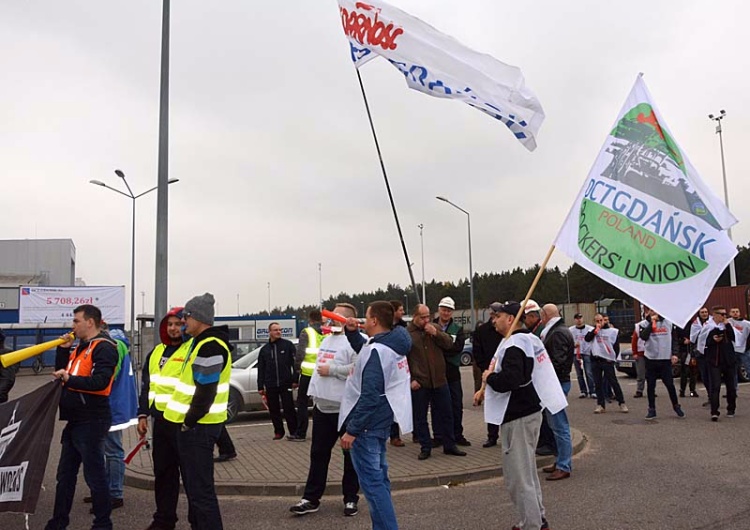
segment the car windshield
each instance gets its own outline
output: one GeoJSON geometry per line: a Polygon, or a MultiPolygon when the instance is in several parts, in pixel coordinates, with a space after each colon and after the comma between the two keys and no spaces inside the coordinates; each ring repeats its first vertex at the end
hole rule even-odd
{"type": "MultiPolygon", "coordinates": [[[[252,365],[258,358],[261,347],[257,347],[249,352],[244,354],[236,361],[232,365],[233,368],[245,369],[252,365]]],[[[238,346],[242,347],[243,345],[238,346]]]]}

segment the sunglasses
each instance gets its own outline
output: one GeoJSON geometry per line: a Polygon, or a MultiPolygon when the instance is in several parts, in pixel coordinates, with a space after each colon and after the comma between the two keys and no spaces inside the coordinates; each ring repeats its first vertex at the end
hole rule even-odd
{"type": "Polygon", "coordinates": [[[715,312],[715,314],[726,317],[727,315],[727,313],[725,312],[715,312]]]}

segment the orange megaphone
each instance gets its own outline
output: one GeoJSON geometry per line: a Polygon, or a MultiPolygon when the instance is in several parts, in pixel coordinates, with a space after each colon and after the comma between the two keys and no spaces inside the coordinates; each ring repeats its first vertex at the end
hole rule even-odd
{"type": "Polygon", "coordinates": [[[58,346],[74,338],[73,332],[71,333],[65,338],[60,338],[35,345],[1,355],[0,356],[0,363],[4,367],[8,367],[40,354],[50,349],[58,346]]]}
{"type": "Polygon", "coordinates": [[[331,311],[324,309],[321,310],[321,315],[326,318],[342,323],[346,323],[347,318],[343,316],[331,311]]]}

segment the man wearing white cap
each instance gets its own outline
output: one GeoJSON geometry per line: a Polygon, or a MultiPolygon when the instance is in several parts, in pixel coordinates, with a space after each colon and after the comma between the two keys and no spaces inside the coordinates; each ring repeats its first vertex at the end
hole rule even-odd
{"type": "MultiPolygon", "coordinates": [[[[472,444],[464,437],[462,424],[463,414],[463,393],[460,374],[461,358],[466,338],[462,326],[454,321],[452,317],[455,306],[454,300],[450,297],[444,297],[439,301],[438,316],[432,322],[453,339],[453,346],[445,351],[446,376],[450,393],[451,405],[453,416],[453,430],[456,444],[462,446],[468,446],[472,444]]],[[[442,441],[438,430],[434,429],[435,422],[433,418],[433,430],[437,444],[442,441]]]]}
{"type": "Polygon", "coordinates": [[[524,308],[524,324],[528,330],[529,330],[539,338],[544,327],[541,320],[541,307],[533,300],[530,298],[524,308]]]}

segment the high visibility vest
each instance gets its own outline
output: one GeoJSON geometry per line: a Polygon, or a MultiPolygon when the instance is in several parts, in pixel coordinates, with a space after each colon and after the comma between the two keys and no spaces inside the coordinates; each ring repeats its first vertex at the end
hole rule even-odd
{"type": "Polygon", "coordinates": [[[227,352],[227,363],[221,372],[216,395],[208,413],[197,421],[201,424],[215,424],[224,423],[227,418],[227,409],[229,394],[229,386],[231,367],[229,348],[223,341],[215,337],[208,337],[193,347],[194,339],[189,342],[191,346],[187,352],[186,358],[182,364],[180,376],[173,393],[166,406],[164,418],[170,422],[182,424],[189,409],[195,392],[196,386],[193,376],[192,366],[201,347],[207,343],[213,341],[218,342],[227,352]]]}
{"type": "MultiPolygon", "coordinates": [[[[108,342],[114,346],[116,346],[111,340],[103,339],[95,339],[90,341],[87,347],[84,351],[80,351],[81,345],[79,344],[70,354],[67,371],[71,376],[81,376],[86,377],[90,376],[93,368],[93,351],[100,342],[108,342]]],[[[98,395],[109,396],[114,379],[114,371],[108,385],[105,389],[96,391],[68,388],[68,390],[78,392],[98,395]]]]}
{"type": "Polygon", "coordinates": [[[312,377],[315,369],[320,345],[324,337],[324,336],[316,331],[313,327],[310,326],[304,329],[308,338],[304,357],[300,369],[301,374],[305,376],[312,377]]]}
{"type": "Polygon", "coordinates": [[[151,355],[148,368],[149,372],[150,383],[148,396],[149,402],[149,406],[153,406],[158,411],[164,412],[169,401],[180,379],[182,369],[182,365],[187,357],[192,340],[189,340],[182,343],[178,349],[174,351],[164,365],[160,367],[161,360],[167,345],[162,343],[156,346],[151,355]]]}

